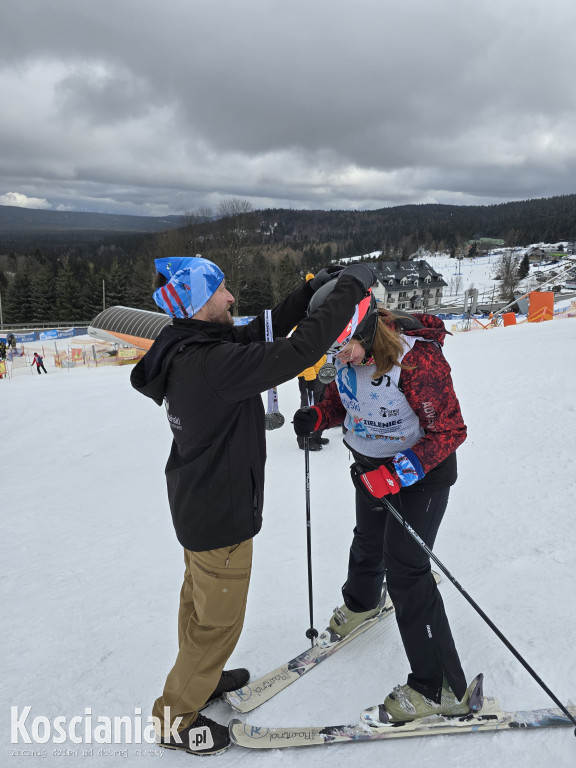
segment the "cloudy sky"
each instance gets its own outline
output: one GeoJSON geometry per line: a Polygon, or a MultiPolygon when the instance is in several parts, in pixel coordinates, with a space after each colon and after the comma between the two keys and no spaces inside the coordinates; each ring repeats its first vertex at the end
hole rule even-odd
{"type": "Polygon", "coordinates": [[[411,203],[487,204],[576,192],[576,4],[575,0],[234,0],[4,0],[0,13],[0,204],[151,215],[175,214],[209,208],[233,197],[249,200],[255,208],[284,207],[303,209],[372,209],[411,203]]]}

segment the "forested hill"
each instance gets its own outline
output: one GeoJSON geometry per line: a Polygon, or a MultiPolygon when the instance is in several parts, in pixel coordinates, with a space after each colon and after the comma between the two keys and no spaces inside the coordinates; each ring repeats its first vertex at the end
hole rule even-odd
{"type": "MultiPolygon", "coordinates": [[[[339,255],[415,248],[449,249],[471,239],[484,238],[503,239],[506,245],[527,245],[538,241],[551,242],[576,239],[576,194],[482,206],[466,206],[435,204],[407,205],[367,211],[275,209],[256,210],[247,204],[251,217],[241,216],[245,221],[249,218],[250,239],[262,242],[289,244],[297,250],[315,243],[333,243],[339,255]]],[[[108,235],[154,233],[175,229],[184,225],[202,232],[202,240],[207,235],[218,238],[221,228],[218,215],[197,217],[192,213],[185,216],[153,217],[27,209],[0,205],[0,253],[5,250],[46,246],[57,241],[63,245],[68,237],[79,243],[82,239],[89,241],[108,235]]]]}
{"type": "Polygon", "coordinates": [[[0,205],[0,238],[12,237],[17,239],[22,236],[28,236],[34,234],[53,235],[65,232],[136,233],[151,233],[168,230],[183,225],[183,216],[154,217],[99,213],[33,209],[0,205]]]}
{"type": "Polygon", "coordinates": [[[331,241],[340,244],[348,242],[346,249],[349,253],[365,253],[376,249],[383,250],[398,249],[405,245],[410,249],[421,246],[432,249],[450,248],[470,239],[485,238],[503,239],[506,245],[527,245],[538,241],[551,242],[576,239],[576,194],[570,195],[483,206],[464,206],[432,204],[398,206],[371,211],[302,211],[283,209],[273,209],[259,212],[263,227],[272,227],[274,239],[293,240],[298,243],[331,241]]]}
{"type": "Polygon", "coordinates": [[[105,306],[120,305],[153,310],[152,289],[155,259],[200,253],[222,267],[240,314],[251,315],[277,303],[299,284],[307,271],[316,271],[334,260],[381,251],[383,260],[411,257],[421,249],[448,252],[454,256],[467,253],[472,239],[494,239],[508,246],[526,246],[537,242],[555,243],[576,241],[576,195],[488,206],[410,205],[370,211],[309,211],[285,209],[255,210],[248,201],[233,199],[215,214],[207,210],[182,217],[152,218],[19,209],[0,206],[0,291],[5,323],[19,324],[91,320],[105,306]]]}

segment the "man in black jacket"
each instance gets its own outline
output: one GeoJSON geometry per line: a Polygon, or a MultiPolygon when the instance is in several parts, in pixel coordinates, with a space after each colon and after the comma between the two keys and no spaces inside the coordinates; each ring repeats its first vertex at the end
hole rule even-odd
{"type": "Polygon", "coordinates": [[[167,282],[154,293],[155,302],[174,318],[132,372],[131,383],[138,391],[165,406],[174,440],[166,468],[168,497],[177,539],[184,548],[185,570],[178,621],[179,653],[160,697],[152,707],[162,745],[196,754],[218,753],[229,746],[228,729],[199,713],[206,703],[223,693],[245,685],[249,678],[247,670],[222,671],[234,649],[243,625],[252,558],[252,539],[261,529],[266,452],[264,408],[260,394],[289,380],[318,360],[350,320],[355,308],[375,281],[374,273],[364,264],[324,269],[315,278],[301,286],[271,311],[275,342],[265,342],[264,315],[259,316],[246,326],[234,326],[229,310],[235,300],[226,288],[224,275],[216,265],[200,257],[156,261],[167,282]],[[338,281],[329,299],[307,317],[308,303],[315,290],[333,278],[338,281]],[[285,338],[296,324],[297,331],[285,338]]]}

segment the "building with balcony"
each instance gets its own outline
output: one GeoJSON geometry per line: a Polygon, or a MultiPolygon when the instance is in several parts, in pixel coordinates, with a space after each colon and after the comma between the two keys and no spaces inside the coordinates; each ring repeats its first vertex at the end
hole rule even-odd
{"type": "Polygon", "coordinates": [[[378,262],[370,265],[374,270],[379,283],[372,289],[378,302],[386,309],[400,309],[408,311],[432,311],[441,305],[443,290],[447,285],[446,281],[423,259],[413,261],[398,261],[378,262]]]}

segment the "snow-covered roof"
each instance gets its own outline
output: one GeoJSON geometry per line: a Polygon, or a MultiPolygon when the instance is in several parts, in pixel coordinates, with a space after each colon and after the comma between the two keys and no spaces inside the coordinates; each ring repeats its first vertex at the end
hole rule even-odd
{"type": "Polygon", "coordinates": [[[384,284],[389,284],[389,280],[394,280],[395,284],[402,285],[402,280],[407,279],[409,283],[416,280],[423,281],[428,277],[430,278],[428,284],[433,284],[439,286],[446,286],[447,284],[443,279],[441,274],[437,272],[424,260],[409,261],[386,261],[378,262],[372,265],[378,279],[384,284]]]}

